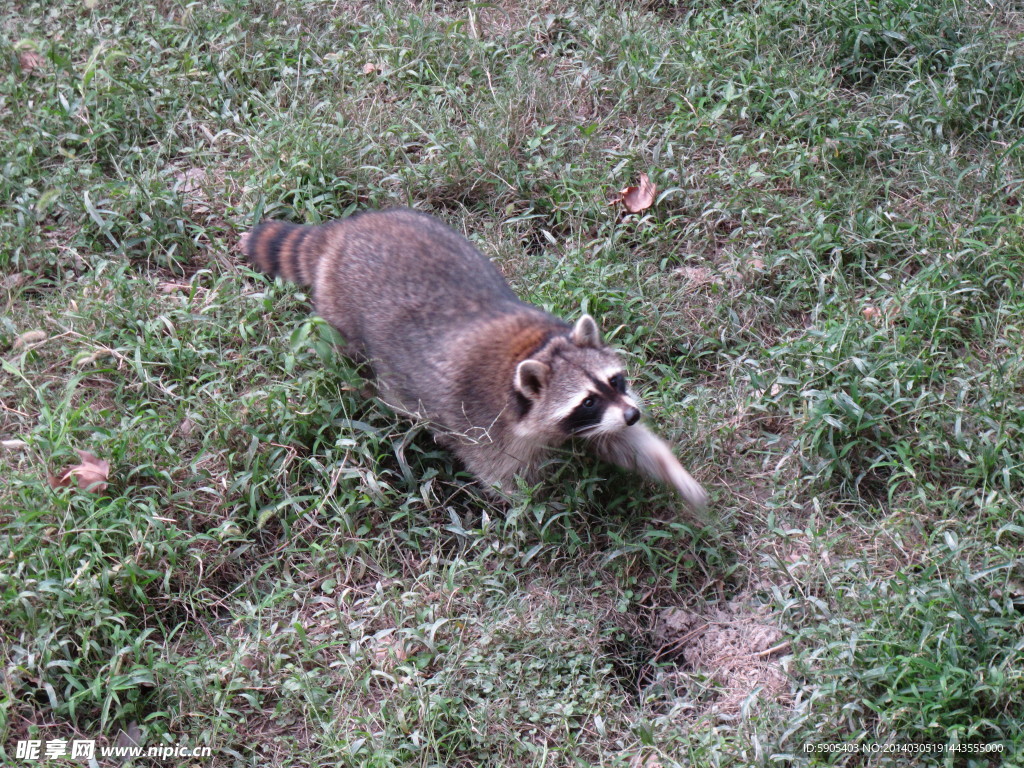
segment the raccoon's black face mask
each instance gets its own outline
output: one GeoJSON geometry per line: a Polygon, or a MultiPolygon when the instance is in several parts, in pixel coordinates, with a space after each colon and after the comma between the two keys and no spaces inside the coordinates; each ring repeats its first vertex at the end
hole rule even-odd
{"type": "Polygon", "coordinates": [[[571,412],[561,420],[560,425],[567,435],[582,436],[610,433],[631,426],[640,419],[640,411],[627,388],[625,375],[622,371],[614,373],[606,379],[588,375],[590,386],[571,412]]]}
{"type": "Polygon", "coordinates": [[[589,316],[583,316],[568,336],[553,340],[533,358],[520,363],[516,372],[516,389],[529,403],[529,411],[525,419],[536,424],[539,431],[560,434],[566,437],[578,436],[585,437],[616,432],[633,425],[640,419],[640,409],[628,387],[622,363],[615,351],[602,345],[596,325],[589,316]]]}

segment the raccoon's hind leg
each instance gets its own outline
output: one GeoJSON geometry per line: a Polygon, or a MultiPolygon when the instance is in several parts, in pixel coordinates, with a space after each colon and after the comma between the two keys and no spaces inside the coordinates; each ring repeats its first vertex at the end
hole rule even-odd
{"type": "Polygon", "coordinates": [[[640,424],[612,434],[603,435],[589,444],[597,455],[606,460],[630,470],[637,470],[664,484],[672,486],[687,503],[697,511],[705,510],[707,503],[707,495],[703,488],[678,462],[667,443],[640,424]]]}

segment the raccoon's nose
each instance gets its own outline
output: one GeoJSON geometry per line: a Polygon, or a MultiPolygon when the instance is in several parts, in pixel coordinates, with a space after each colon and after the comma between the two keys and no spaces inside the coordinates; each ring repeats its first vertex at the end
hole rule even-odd
{"type": "Polygon", "coordinates": [[[623,410],[623,416],[627,426],[633,426],[640,418],[640,411],[636,408],[631,406],[623,410]]]}

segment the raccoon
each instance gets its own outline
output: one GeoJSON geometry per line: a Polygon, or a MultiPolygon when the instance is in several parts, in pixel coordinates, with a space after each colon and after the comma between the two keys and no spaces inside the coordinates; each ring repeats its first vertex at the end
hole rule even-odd
{"type": "Polygon", "coordinates": [[[620,355],[603,343],[596,321],[586,313],[572,325],[518,299],[492,262],[463,237],[432,216],[407,208],[363,212],[315,227],[266,221],[243,236],[241,247],[248,260],[260,271],[311,287],[316,311],[346,338],[346,354],[374,369],[381,400],[400,411],[427,421],[440,443],[450,448],[484,485],[510,487],[516,475],[534,483],[539,465],[551,449],[578,437],[600,457],[628,469],[638,470],[674,488],[695,510],[706,507],[706,492],[677,461],[667,444],[641,424],[640,403],[629,387],[620,355]]]}

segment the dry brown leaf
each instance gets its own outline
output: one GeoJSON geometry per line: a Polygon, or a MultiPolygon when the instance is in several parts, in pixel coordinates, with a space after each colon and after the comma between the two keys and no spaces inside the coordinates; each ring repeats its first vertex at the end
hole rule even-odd
{"type": "Polygon", "coordinates": [[[615,205],[621,203],[629,213],[638,213],[648,209],[653,205],[656,196],[657,190],[646,173],[641,173],[638,186],[629,186],[620,190],[618,197],[612,200],[608,205],[615,205]]]}
{"type": "Polygon", "coordinates": [[[107,481],[110,467],[109,462],[99,459],[89,451],[76,450],[81,460],[80,464],[72,466],[58,475],[48,475],[49,485],[53,488],[70,486],[73,478],[80,489],[93,493],[102,493],[108,486],[107,481]]]}
{"type": "Polygon", "coordinates": [[[378,666],[388,669],[392,669],[398,664],[406,660],[409,655],[409,651],[405,642],[392,634],[379,640],[373,655],[374,663],[378,666]]]}
{"type": "Polygon", "coordinates": [[[19,55],[19,63],[22,70],[25,74],[30,74],[44,67],[46,59],[42,55],[30,50],[24,50],[19,55]]]}
{"type": "Polygon", "coordinates": [[[766,395],[773,397],[777,396],[782,390],[781,386],[777,383],[773,383],[770,389],[757,389],[753,390],[753,394],[758,398],[764,397],[766,395]]]}

